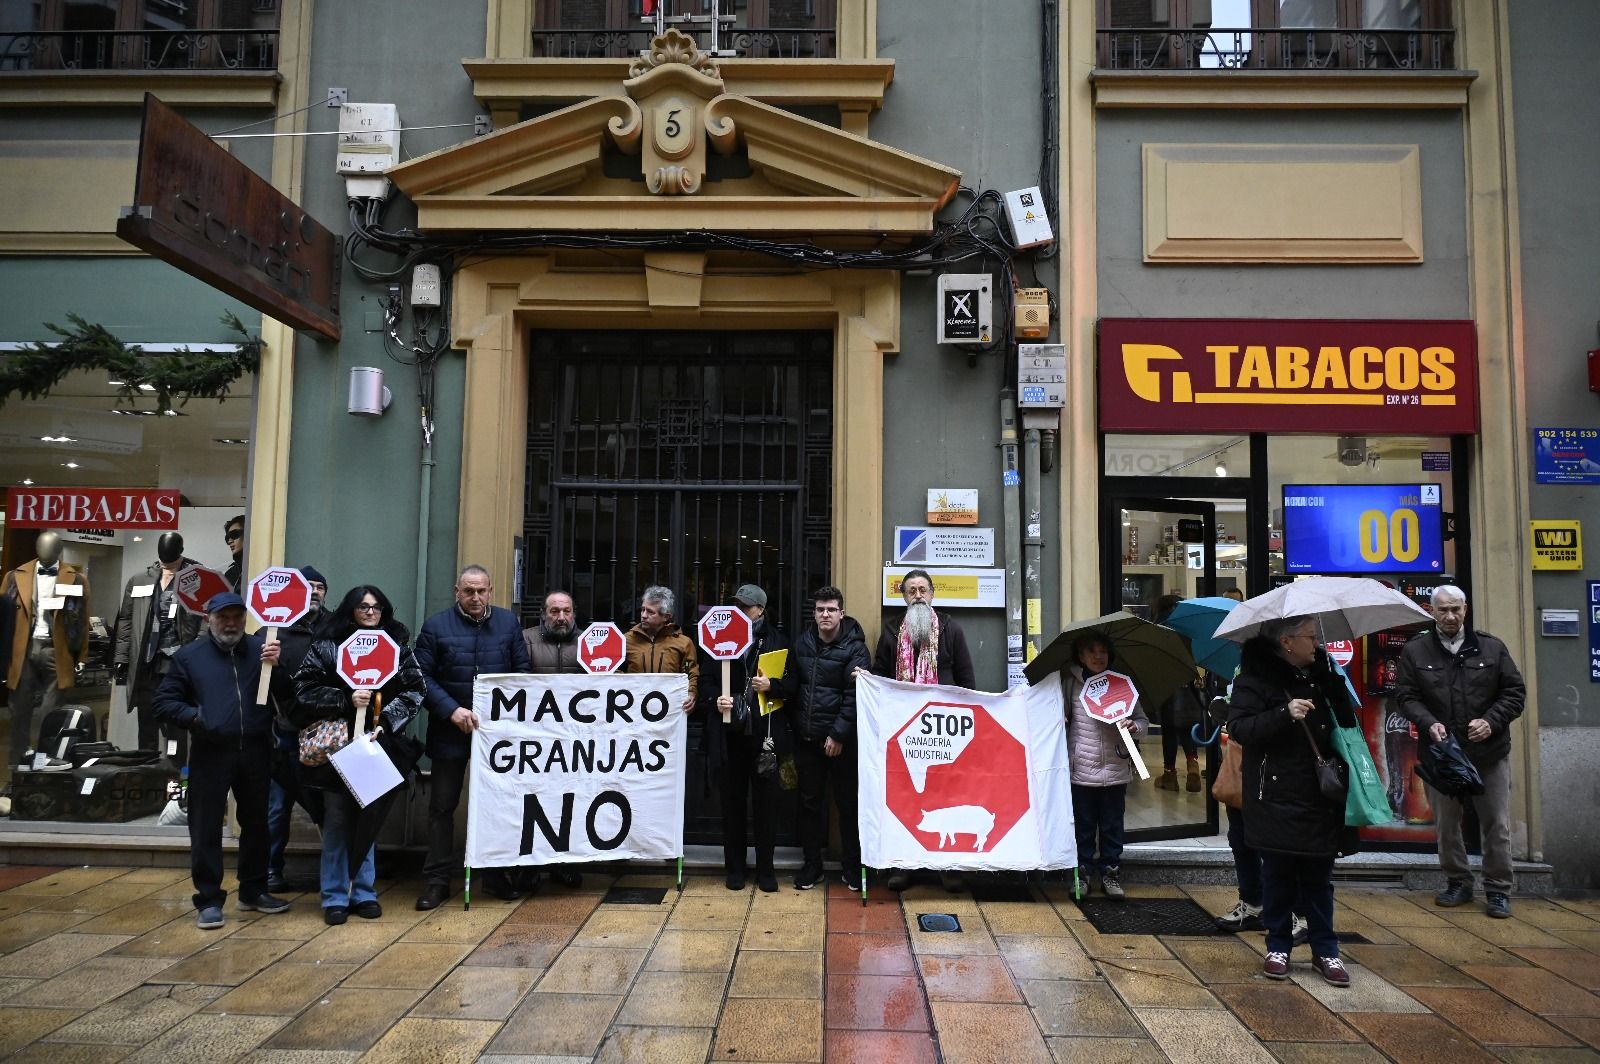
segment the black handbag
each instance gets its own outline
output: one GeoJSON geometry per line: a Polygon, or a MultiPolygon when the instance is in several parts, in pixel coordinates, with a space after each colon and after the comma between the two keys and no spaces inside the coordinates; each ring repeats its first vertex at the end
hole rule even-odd
{"type": "Polygon", "coordinates": [[[1460,798],[1483,794],[1486,788],[1481,775],[1462,749],[1455,734],[1448,734],[1443,742],[1426,742],[1422,744],[1416,770],[1428,784],[1446,796],[1460,798]]]}
{"type": "Polygon", "coordinates": [[[1300,721],[1313,750],[1315,761],[1315,772],[1320,792],[1329,801],[1343,808],[1347,802],[1348,792],[1348,767],[1338,756],[1324,757],[1309,727],[1303,718],[1300,721]]]}

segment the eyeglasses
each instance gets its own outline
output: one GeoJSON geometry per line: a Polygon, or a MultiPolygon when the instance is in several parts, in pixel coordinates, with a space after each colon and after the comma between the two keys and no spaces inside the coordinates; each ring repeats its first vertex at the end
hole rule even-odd
{"type": "Polygon", "coordinates": [[[355,612],[381,612],[382,608],[380,604],[375,604],[361,603],[355,607],[355,612]]]}
{"type": "Polygon", "coordinates": [[[225,532],[225,541],[241,540],[243,537],[243,531],[239,529],[230,529],[225,532]]]}

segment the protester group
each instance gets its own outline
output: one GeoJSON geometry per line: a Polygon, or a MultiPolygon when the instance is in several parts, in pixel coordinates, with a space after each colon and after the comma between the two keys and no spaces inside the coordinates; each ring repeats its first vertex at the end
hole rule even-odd
{"type": "MultiPolygon", "coordinates": [[[[269,914],[286,911],[284,865],[292,804],[301,804],[321,830],[320,901],[327,924],[382,916],[375,881],[376,824],[328,763],[328,753],[354,737],[372,733],[404,773],[422,752],[410,735],[421,730],[430,762],[425,883],[415,908],[433,910],[452,896],[464,859],[455,834],[456,811],[469,784],[476,679],[491,674],[581,673],[573,597],[560,589],[545,594],[538,624],[524,630],[514,612],[495,603],[491,574],[470,564],[457,575],[452,606],[425,619],[413,642],[381,589],[362,583],[325,609],[327,582],[315,567],[304,567],[317,607],[274,639],[245,632],[245,603],[235,591],[216,594],[206,605],[204,634],[174,649],[154,694],[151,724],[187,742],[189,826],[198,927],[225,925],[221,834],[228,793],[234,796],[239,826],[237,907],[269,914]],[[379,690],[354,690],[336,675],[337,647],[354,632],[380,627],[402,647],[399,669],[379,690]],[[259,706],[254,693],[267,666],[269,697],[259,706]]],[[[767,616],[767,592],[748,582],[731,595],[754,629],[750,646],[727,670],[710,665],[680,624],[672,590],[647,586],[638,598],[638,622],[625,632],[626,673],[683,674],[688,686],[680,711],[700,714],[705,774],[720,791],[726,888],[780,890],[774,859],[782,786],[796,788],[802,863],[791,884],[806,891],[824,882],[831,804],[839,837],[839,879],[853,892],[865,886],[857,821],[857,687],[864,673],[912,684],[974,689],[972,654],[958,620],[934,606],[935,577],[916,569],[900,579],[905,608],[887,620],[872,652],[837,586],[813,591],[811,622],[793,641],[767,616]],[[767,675],[762,656],[785,662],[779,675],[767,675]]],[[[1226,804],[1240,900],[1216,922],[1226,931],[1266,931],[1265,976],[1288,978],[1292,948],[1309,941],[1314,969],[1335,986],[1349,985],[1334,927],[1333,862],[1360,846],[1343,798],[1327,785],[1336,763],[1335,734],[1356,724],[1355,695],[1323,645],[1316,616],[1268,619],[1243,645],[1236,676],[1196,674],[1193,695],[1208,694],[1233,746],[1237,777],[1226,804]]],[[[1466,626],[1466,593],[1444,584],[1431,595],[1432,628],[1406,643],[1393,704],[1432,744],[1457,746],[1481,779],[1481,793],[1462,795],[1429,787],[1446,887],[1434,900],[1445,908],[1468,903],[1475,890],[1462,830],[1466,803],[1474,805],[1482,836],[1485,910],[1492,918],[1510,913],[1510,726],[1523,710],[1524,684],[1502,641],[1466,626]]],[[[1061,680],[1078,867],[1068,877],[1074,898],[1125,899],[1121,870],[1127,792],[1135,777],[1122,729],[1138,740],[1151,729],[1143,706],[1112,725],[1087,714],[1080,693],[1098,675],[1117,668],[1117,644],[1107,632],[1091,629],[1077,636],[1061,680]]],[[[480,869],[472,888],[509,900],[538,889],[545,873],[567,887],[582,883],[572,865],[480,869]]],[[[1164,711],[1164,771],[1155,786],[1177,789],[1176,750],[1189,754],[1187,790],[1203,787],[1193,751],[1164,711]]],[[[889,890],[905,890],[916,869],[879,869],[889,890]]],[[[959,873],[940,872],[946,889],[962,889],[959,873]]]]}

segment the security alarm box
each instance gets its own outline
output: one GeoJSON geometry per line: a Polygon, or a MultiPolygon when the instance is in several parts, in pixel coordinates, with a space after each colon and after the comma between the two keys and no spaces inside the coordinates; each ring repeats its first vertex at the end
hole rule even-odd
{"type": "Polygon", "coordinates": [[[1016,248],[1020,250],[1052,243],[1054,237],[1040,188],[1036,186],[1005,193],[1006,208],[1016,248]]]}
{"type": "Polygon", "coordinates": [[[1014,312],[1014,329],[1017,336],[1033,339],[1048,337],[1051,328],[1049,298],[1049,291],[1044,288],[1025,288],[1016,290],[1014,312]]]}
{"type": "Polygon", "coordinates": [[[1057,410],[1065,405],[1066,362],[1065,347],[1060,344],[1023,344],[1018,346],[1018,409],[1057,410]]]}
{"type": "Polygon", "coordinates": [[[936,341],[941,344],[968,344],[983,345],[992,342],[992,276],[987,274],[943,274],[938,279],[939,310],[936,341]]]}

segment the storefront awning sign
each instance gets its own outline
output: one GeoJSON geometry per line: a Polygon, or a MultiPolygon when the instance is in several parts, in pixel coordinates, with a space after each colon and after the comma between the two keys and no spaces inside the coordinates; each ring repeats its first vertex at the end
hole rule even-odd
{"type": "Polygon", "coordinates": [[[179,524],[180,492],[176,489],[125,489],[14,487],[7,490],[5,525],[14,528],[68,528],[175,530],[179,524]]]}
{"type": "Polygon", "coordinates": [[[1285,432],[1331,434],[1455,435],[1476,433],[1478,426],[1474,322],[1452,320],[1173,319],[1101,319],[1098,344],[1100,429],[1109,432],[1195,433],[1285,432]]]}

